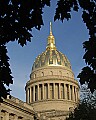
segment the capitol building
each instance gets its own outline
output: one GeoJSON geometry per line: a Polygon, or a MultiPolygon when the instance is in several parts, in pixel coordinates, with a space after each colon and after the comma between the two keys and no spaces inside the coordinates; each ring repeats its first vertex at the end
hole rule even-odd
{"type": "Polygon", "coordinates": [[[47,39],[47,43],[46,50],[39,55],[38,55],[33,64],[32,69],[30,76],[30,80],[28,81],[27,82],[25,87],[26,95],[26,102],[21,101],[19,98],[11,97],[11,100],[9,97],[5,100],[3,100],[3,103],[0,103],[0,120],[66,120],[66,117],[68,117],[69,113],[74,110],[74,109],[77,105],[79,100],[79,86],[77,80],[75,80],[73,71],[72,71],[70,62],[69,61],[67,57],[56,48],[55,42],[55,38],[53,35],[52,30],[52,26],[50,22],[50,33],[47,39]]]}

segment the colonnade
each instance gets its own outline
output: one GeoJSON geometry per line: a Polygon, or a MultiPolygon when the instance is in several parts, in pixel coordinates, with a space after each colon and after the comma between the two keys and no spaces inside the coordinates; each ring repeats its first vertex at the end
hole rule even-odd
{"type": "Polygon", "coordinates": [[[78,94],[79,90],[77,86],[69,85],[71,84],[57,83],[44,83],[42,84],[33,84],[31,87],[27,88],[26,93],[26,99],[27,103],[31,103],[36,101],[50,99],[63,99],[77,101],[79,97],[78,94]]]}

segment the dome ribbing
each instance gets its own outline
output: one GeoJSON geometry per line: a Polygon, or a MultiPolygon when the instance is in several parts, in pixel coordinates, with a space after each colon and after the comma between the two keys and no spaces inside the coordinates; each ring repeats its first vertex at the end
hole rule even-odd
{"type": "Polygon", "coordinates": [[[65,55],[56,49],[55,43],[55,39],[52,33],[52,26],[50,22],[50,35],[48,37],[47,42],[47,46],[45,51],[36,58],[32,68],[32,70],[34,70],[40,67],[51,66],[60,66],[64,67],[64,66],[70,69],[71,69],[71,66],[69,61],[65,55]]]}

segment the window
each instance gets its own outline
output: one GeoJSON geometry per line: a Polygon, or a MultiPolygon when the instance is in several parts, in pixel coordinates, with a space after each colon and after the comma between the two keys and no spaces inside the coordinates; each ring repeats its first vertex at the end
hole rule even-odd
{"type": "Polygon", "coordinates": [[[50,75],[53,75],[53,73],[54,72],[50,71],[50,75]]]}
{"type": "Polygon", "coordinates": [[[61,63],[60,59],[57,59],[57,62],[60,66],[61,64],[61,63]]]}
{"type": "Polygon", "coordinates": [[[44,76],[44,72],[43,73],[42,71],[41,76],[44,76]]]}
{"type": "Polygon", "coordinates": [[[49,59],[49,65],[52,64],[53,64],[53,59],[49,59]]]}
{"type": "Polygon", "coordinates": [[[1,120],[3,120],[3,117],[1,117],[1,120]]]}
{"type": "Polygon", "coordinates": [[[34,78],[36,78],[36,74],[34,74],[34,78]]]}

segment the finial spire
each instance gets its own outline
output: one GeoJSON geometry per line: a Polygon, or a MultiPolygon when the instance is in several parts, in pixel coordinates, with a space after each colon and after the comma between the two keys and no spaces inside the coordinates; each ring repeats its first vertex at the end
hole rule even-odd
{"type": "Polygon", "coordinates": [[[52,34],[52,23],[50,21],[50,34],[52,34]]]}
{"type": "Polygon", "coordinates": [[[52,33],[52,23],[50,21],[50,35],[48,37],[48,41],[46,49],[48,50],[50,49],[53,50],[51,49],[56,49],[55,43],[55,39],[52,33]]]}

